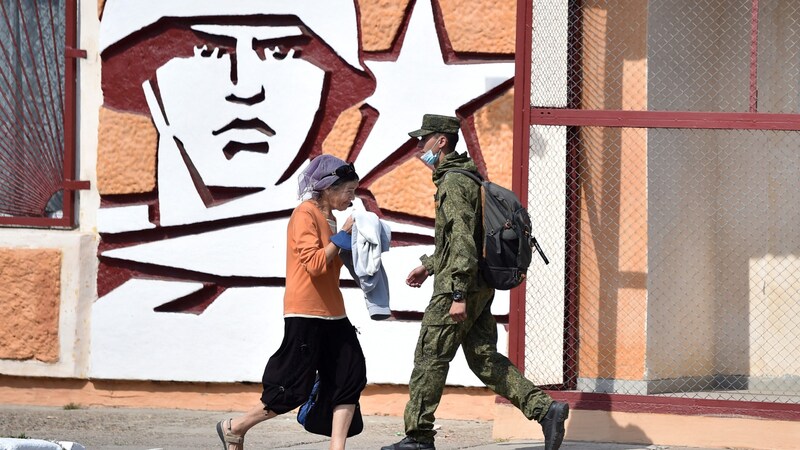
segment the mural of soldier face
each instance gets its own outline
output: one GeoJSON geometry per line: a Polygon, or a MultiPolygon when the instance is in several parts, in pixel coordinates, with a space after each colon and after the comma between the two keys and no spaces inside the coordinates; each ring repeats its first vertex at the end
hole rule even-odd
{"type": "Polygon", "coordinates": [[[172,59],[156,70],[157,94],[167,127],[182,155],[196,183],[217,187],[267,187],[275,185],[285,170],[295,158],[311,129],[321,101],[326,72],[303,57],[303,51],[312,38],[297,26],[273,26],[198,24],[191,27],[197,37],[192,56],[172,59]]]}
{"type": "MultiPolygon", "coordinates": [[[[397,189],[415,181],[430,184],[429,178],[408,178],[411,155],[405,131],[416,127],[423,112],[448,114],[486,94],[488,77],[513,77],[513,58],[496,69],[494,63],[468,61],[452,53],[439,41],[445,21],[434,13],[435,1],[412,2],[391,34],[406,30],[402,41],[370,56],[362,45],[381,37],[383,29],[364,36],[359,20],[374,24],[377,16],[396,7],[380,0],[366,2],[350,0],[105,0],[100,26],[103,102],[100,124],[107,158],[99,166],[109,179],[98,214],[99,247],[98,299],[92,307],[90,376],[97,378],[203,381],[260,380],[260,364],[217,365],[220,353],[247,362],[281,342],[285,267],[286,226],[290,212],[297,204],[297,174],[310,159],[327,152],[356,163],[367,179],[358,186],[377,207],[396,196],[402,200],[385,210],[400,213],[399,233],[417,237],[383,256],[382,265],[402,273],[418,259],[420,242],[432,242],[432,231],[423,223],[406,223],[407,216],[430,212],[417,189],[397,189]],[[130,179],[148,178],[148,183],[130,187],[130,179]],[[135,161],[142,155],[141,167],[117,161],[135,161]],[[229,327],[232,316],[240,326],[229,327]]],[[[382,380],[396,384],[407,380],[411,358],[376,359],[371,369],[382,380]]],[[[402,279],[392,286],[393,309],[422,312],[419,291],[410,292],[402,279]]],[[[364,305],[363,292],[347,288],[348,313],[369,324],[364,305]]],[[[407,321],[392,342],[398,348],[413,348],[419,325],[407,321]]],[[[335,203],[345,209],[354,198],[353,185],[335,203]]]]}

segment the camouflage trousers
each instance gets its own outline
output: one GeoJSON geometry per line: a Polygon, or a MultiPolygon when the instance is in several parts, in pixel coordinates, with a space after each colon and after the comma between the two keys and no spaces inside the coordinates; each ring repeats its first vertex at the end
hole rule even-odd
{"type": "Polygon", "coordinates": [[[524,413],[528,419],[541,420],[552,402],[552,398],[523,376],[507,357],[497,352],[496,344],[498,339],[496,322],[490,311],[494,292],[491,288],[467,295],[467,320],[458,324],[449,317],[450,295],[434,295],[425,313],[415,352],[414,367],[409,384],[410,396],[404,415],[406,434],[421,442],[434,442],[434,430],[435,412],[440,402],[449,368],[459,346],[461,346],[470,369],[491,390],[507,399],[524,413]]]}

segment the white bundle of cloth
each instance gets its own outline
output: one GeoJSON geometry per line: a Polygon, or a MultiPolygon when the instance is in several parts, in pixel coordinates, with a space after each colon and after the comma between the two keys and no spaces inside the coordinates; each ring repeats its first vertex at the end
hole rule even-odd
{"type": "Polygon", "coordinates": [[[366,305],[371,318],[375,320],[382,320],[387,318],[391,315],[389,296],[388,278],[381,262],[381,254],[389,250],[391,239],[391,230],[388,225],[372,212],[358,210],[353,212],[354,223],[351,233],[351,258],[346,257],[346,251],[342,259],[353,277],[358,283],[365,295],[366,305]]]}

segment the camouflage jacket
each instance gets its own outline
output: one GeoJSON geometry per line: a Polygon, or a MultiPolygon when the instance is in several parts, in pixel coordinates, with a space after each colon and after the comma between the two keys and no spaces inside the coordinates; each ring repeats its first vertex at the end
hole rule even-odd
{"type": "Polygon", "coordinates": [[[448,294],[457,289],[465,294],[487,288],[486,284],[478,272],[478,247],[475,243],[480,243],[482,230],[481,217],[480,186],[471,179],[461,174],[451,173],[445,176],[447,171],[453,169],[462,169],[478,173],[474,162],[466,155],[453,152],[445,157],[433,173],[433,181],[437,188],[435,199],[436,210],[435,221],[435,250],[432,256],[424,255],[420,259],[429,273],[434,275],[434,286],[433,295],[448,294]]]}

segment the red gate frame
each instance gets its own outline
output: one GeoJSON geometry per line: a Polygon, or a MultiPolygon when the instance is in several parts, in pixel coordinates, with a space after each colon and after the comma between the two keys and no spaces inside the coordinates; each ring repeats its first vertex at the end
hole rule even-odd
{"type": "MultiPolygon", "coordinates": [[[[687,129],[745,129],[795,131],[800,130],[800,114],[780,114],[758,113],[757,71],[758,43],[758,0],[751,0],[749,113],[666,111],[581,110],[574,105],[563,108],[535,108],[530,105],[531,86],[532,14],[532,0],[519,0],[517,4],[516,47],[514,93],[514,132],[512,170],[512,188],[524,204],[528,199],[528,162],[530,125],[552,125],[572,127],[678,128],[687,129]]],[[[569,332],[568,317],[577,317],[578,281],[576,276],[565,280],[564,384],[543,387],[556,399],[569,402],[574,409],[690,415],[740,415],[778,420],[800,421],[800,404],[697,399],[617,394],[587,393],[574,391],[577,379],[576,354],[577,334],[569,332]]],[[[509,357],[519,368],[524,369],[525,357],[525,285],[511,290],[509,320],[509,357]]],[[[565,238],[577,243],[576,225],[579,211],[567,211],[567,230],[565,238]]],[[[577,273],[577,250],[570,250],[565,256],[566,273],[577,273]]],[[[580,64],[575,54],[570,59],[571,69],[580,64]]],[[[574,182],[574,168],[568,168],[568,176],[574,182]]],[[[567,152],[577,151],[568,142],[567,152]]],[[[574,249],[578,246],[567,246],[574,249]]]]}

